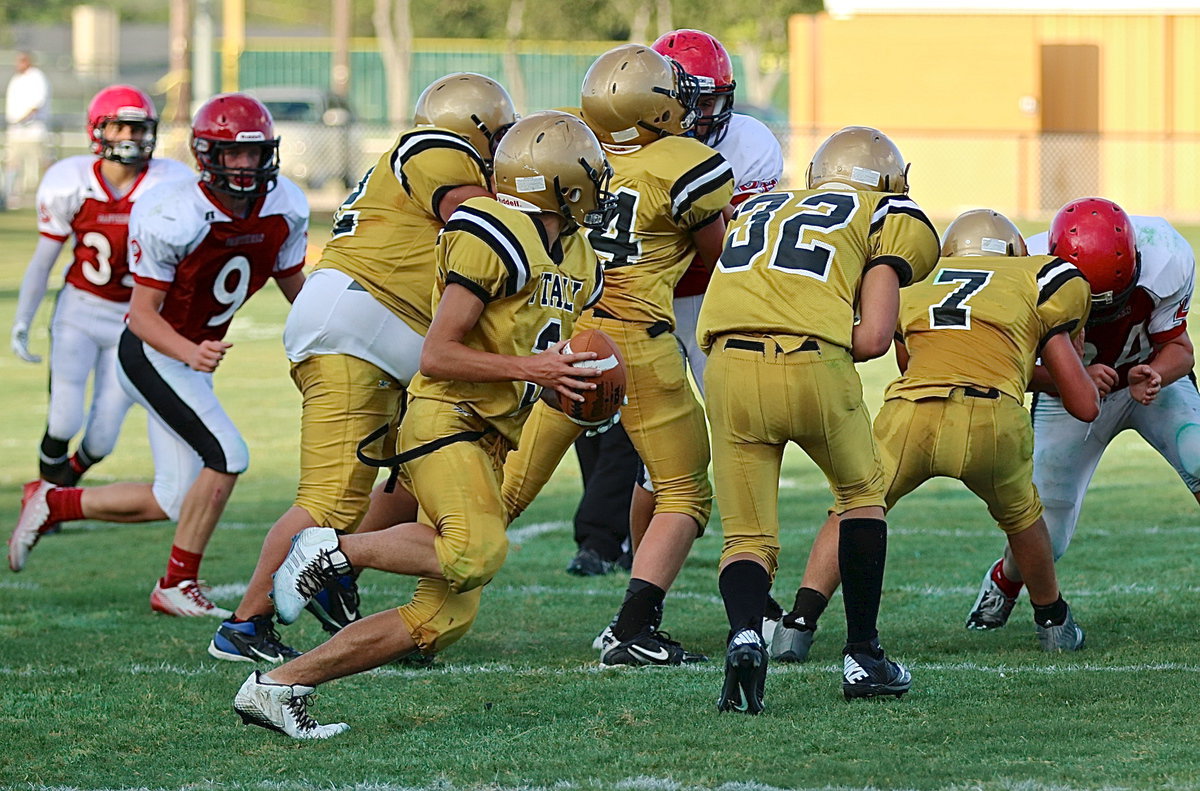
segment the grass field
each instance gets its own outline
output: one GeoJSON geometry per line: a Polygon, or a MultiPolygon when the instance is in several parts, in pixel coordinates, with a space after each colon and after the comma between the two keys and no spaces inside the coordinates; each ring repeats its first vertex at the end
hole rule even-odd
{"type": "MultiPolygon", "coordinates": [[[[312,708],[320,721],[349,721],[353,730],[328,742],[300,743],[240,724],[229,703],[250,667],[211,660],[205,650],[216,623],[151,615],[146,599],[165,562],[173,527],[75,524],[40,543],[22,574],[0,573],[0,788],[157,789],[604,789],[646,791],[868,788],[1037,790],[1200,787],[1198,726],[1200,587],[1195,578],[1200,529],[1195,502],[1163,461],[1140,440],[1126,435],[1109,450],[1090,493],[1075,544],[1060,566],[1061,583],[1088,635],[1088,648],[1073,656],[1040,654],[1024,599],[1008,628],[990,634],[962,628],[980,576],[1003,545],[983,506],[955,482],[932,482],[894,509],[881,629],[886,647],[913,670],[914,690],[902,700],[846,704],[839,691],[840,599],[831,605],[809,664],[771,669],[764,716],[716,715],[721,662],[682,669],[599,671],[589,642],[619,601],[623,579],[574,579],[561,571],[573,552],[569,522],[579,491],[572,460],[514,529],[508,564],[487,590],[476,628],[427,671],[393,667],[326,685],[312,708]]],[[[287,305],[270,286],[238,314],[230,338],[236,344],[217,375],[217,391],[248,439],[253,457],[205,557],[204,574],[228,607],[237,601],[268,525],[290,504],[296,477],[298,406],[279,339],[287,305]]],[[[19,509],[20,485],[36,473],[36,446],[44,427],[46,369],[0,353],[0,524],[6,537],[19,509]]],[[[686,644],[719,658],[726,626],[715,583],[721,531],[714,520],[668,599],[666,626],[686,644]]],[[[788,601],[829,497],[822,480],[806,459],[788,456],[781,495],[785,530],[778,589],[788,601]]],[[[10,324],[22,270],[34,241],[32,212],[0,214],[0,327],[10,324]]],[[[134,409],[117,451],[87,479],[92,484],[151,476],[143,415],[134,409]]],[[[398,578],[367,571],[362,578],[364,607],[372,612],[404,601],[410,586],[398,578]]],[[[307,616],[283,635],[299,648],[314,646],[323,633],[307,616]]],[[[894,369],[889,361],[864,368],[873,404],[894,369]]],[[[47,302],[32,334],[35,350],[46,352],[47,302]]]]}

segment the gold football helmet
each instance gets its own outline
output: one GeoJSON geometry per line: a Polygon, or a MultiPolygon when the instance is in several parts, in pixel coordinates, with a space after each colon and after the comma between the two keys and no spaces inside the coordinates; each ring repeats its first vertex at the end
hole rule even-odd
{"type": "Polygon", "coordinates": [[[500,139],[518,118],[511,98],[505,88],[493,80],[480,74],[461,72],[445,76],[430,84],[419,96],[414,109],[414,121],[417,126],[434,126],[449,129],[465,137],[485,160],[490,161],[500,139]]]}
{"type": "Polygon", "coordinates": [[[581,101],[583,118],[603,143],[624,146],[644,145],[665,136],[683,134],[692,128],[697,116],[696,105],[699,95],[699,83],[677,64],[644,45],[626,44],[615,48],[602,55],[591,65],[583,80],[581,101]]]}
{"type": "Polygon", "coordinates": [[[907,174],[908,167],[895,144],[883,133],[874,128],[853,126],[844,128],[825,140],[814,155],[807,172],[807,184],[810,189],[824,183],[836,182],[857,190],[905,194],[908,190],[907,174]]]}
{"type": "Polygon", "coordinates": [[[977,209],[960,214],[945,231],[941,251],[942,257],[981,256],[998,256],[1023,257],[1028,255],[1027,246],[1019,230],[1007,217],[991,209],[977,209]]]}
{"type": "Polygon", "coordinates": [[[567,113],[551,110],[535,113],[520,120],[507,132],[496,151],[494,165],[494,183],[498,201],[507,206],[531,213],[550,212],[559,214],[567,222],[562,233],[573,233],[580,226],[606,228],[615,210],[615,201],[607,189],[612,173],[597,137],[581,119],[567,113]]]}

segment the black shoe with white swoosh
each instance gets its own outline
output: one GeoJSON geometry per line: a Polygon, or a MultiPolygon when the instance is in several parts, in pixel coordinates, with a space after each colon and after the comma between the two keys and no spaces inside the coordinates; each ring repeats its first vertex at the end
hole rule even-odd
{"type": "Polygon", "coordinates": [[[666,666],[686,663],[708,661],[706,656],[685,650],[679,642],[671,639],[667,632],[649,629],[626,641],[613,641],[602,651],[600,661],[602,667],[623,666],[666,666]]]}
{"type": "Polygon", "coordinates": [[[844,652],[843,680],[842,687],[846,700],[892,695],[898,698],[908,691],[911,685],[911,674],[904,666],[888,659],[876,638],[869,645],[852,648],[848,645],[844,652]]]}
{"type": "Polygon", "coordinates": [[[277,664],[300,656],[300,652],[283,643],[274,627],[272,616],[265,614],[252,617],[246,621],[237,622],[230,619],[223,622],[218,628],[208,648],[208,653],[215,658],[230,661],[253,662],[261,661],[277,664]]]}
{"type": "Polygon", "coordinates": [[[732,711],[759,715],[764,709],[764,693],[768,662],[768,654],[763,638],[751,629],[743,629],[733,636],[727,649],[724,684],[716,706],[720,712],[732,711]]]}

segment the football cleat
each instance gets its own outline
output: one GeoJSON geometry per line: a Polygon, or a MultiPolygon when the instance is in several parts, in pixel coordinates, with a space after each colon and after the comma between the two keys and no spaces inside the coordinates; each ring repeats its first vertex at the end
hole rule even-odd
{"type": "Polygon", "coordinates": [[[275,629],[271,614],[253,616],[246,621],[240,622],[225,620],[218,628],[208,648],[208,653],[215,658],[229,661],[250,662],[262,661],[277,664],[300,656],[300,652],[283,643],[275,629]]]}
{"type": "Polygon", "coordinates": [[[232,612],[217,605],[206,596],[206,587],[199,580],[186,580],[173,587],[164,588],[160,579],[151,593],[149,601],[152,610],[172,616],[185,617],[211,616],[226,619],[232,618],[232,612]]]}
{"type": "Polygon", "coordinates": [[[976,630],[989,630],[1003,627],[1007,622],[1016,604],[1016,597],[1008,597],[991,577],[997,564],[1002,563],[1002,558],[989,567],[983,579],[978,596],[966,621],[966,628],[976,630]]]}
{"type": "Polygon", "coordinates": [[[613,573],[618,567],[615,561],[604,560],[596,551],[590,548],[581,548],[566,567],[566,572],[571,575],[584,577],[589,576],[600,576],[613,573]]]}
{"type": "Polygon", "coordinates": [[[1050,652],[1076,651],[1084,647],[1085,639],[1085,634],[1082,628],[1076,623],[1068,605],[1066,618],[1062,624],[1058,625],[1036,623],[1036,631],[1039,643],[1043,651],[1050,652]]]}
{"type": "Polygon", "coordinates": [[[329,582],[304,606],[321,624],[323,629],[330,634],[335,634],[343,628],[361,618],[359,597],[356,580],[353,574],[342,574],[329,582]]]}
{"type": "Polygon", "coordinates": [[[601,650],[600,663],[602,667],[625,666],[664,666],[709,661],[707,656],[685,650],[679,642],[671,639],[668,633],[652,629],[648,629],[628,640],[618,641],[614,636],[612,642],[601,650]]]}
{"type": "Polygon", "coordinates": [[[290,550],[279,569],[273,576],[273,598],[279,622],[286,625],[293,623],[307,604],[330,583],[340,576],[352,573],[352,568],[344,553],[339,548],[338,532],[331,528],[312,527],[304,530],[293,537],[290,550]]]}
{"type": "Polygon", "coordinates": [[[807,660],[815,635],[815,630],[800,629],[783,625],[781,622],[774,631],[769,653],[772,659],[783,662],[799,663],[807,660]]]}
{"type": "Polygon", "coordinates": [[[618,642],[612,630],[614,621],[603,629],[592,642],[592,649],[598,650],[602,653],[617,642],[618,642]]]}
{"type": "Polygon", "coordinates": [[[22,571],[33,547],[38,541],[44,529],[49,523],[50,510],[47,501],[47,493],[55,487],[52,483],[41,479],[24,484],[20,513],[18,521],[8,541],[8,558],[10,569],[15,572],[22,571]]]}
{"type": "Polygon", "coordinates": [[[251,724],[279,732],[296,739],[323,739],[338,735],[349,729],[347,723],[319,724],[307,713],[308,697],[315,689],[302,685],[277,684],[264,679],[260,671],[253,671],[236,694],[233,705],[234,709],[241,717],[244,724],[251,724]]]}
{"type": "Polygon", "coordinates": [[[911,674],[904,666],[888,659],[877,639],[873,639],[866,651],[844,651],[842,688],[846,700],[892,695],[898,698],[908,691],[911,685],[911,674]]]}
{"type": "Polygon", "coordinates": [[[768,664],[768,653],[762,637],[750,629],[743,629],[731,638],[726,655],[725,678],[717,706],[719,712],[732,711],[758,715],[764,708],[763,698],[768,664]]]}

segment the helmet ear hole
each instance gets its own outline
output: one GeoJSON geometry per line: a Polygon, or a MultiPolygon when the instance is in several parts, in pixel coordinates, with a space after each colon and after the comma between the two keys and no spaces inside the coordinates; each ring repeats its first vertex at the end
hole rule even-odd
{"type": "Polygon", "coordinates": [[[566,200],[571,203],[578,203],[582,197],[582,189],[575,187],[566,191],[565,196],[566,200]]]}

